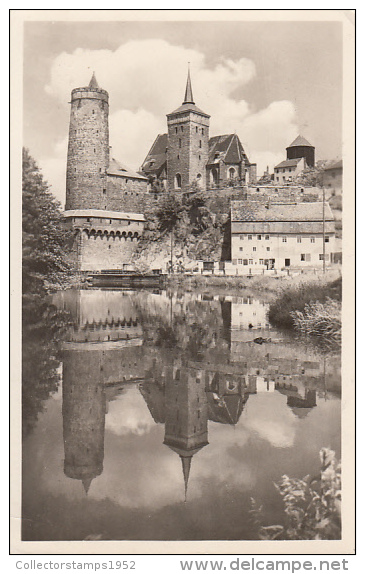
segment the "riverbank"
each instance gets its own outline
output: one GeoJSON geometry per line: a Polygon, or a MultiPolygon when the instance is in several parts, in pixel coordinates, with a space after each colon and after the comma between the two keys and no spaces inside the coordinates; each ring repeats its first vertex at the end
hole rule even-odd
{"type": "Polygon", "coordinates": [[[168,275],[166,278],[166,287],[170,289],[183,290],[188,292],[195,291],[204,292],[210,294],[219,294],[221,291],[229,294],[240,295],[252,292],[265,296],[265,300],[272,300],[277,297],[286,289],[290,287],[298,287],[299,285],[314,284],[321,286],[338,279],[342,276],[339,269],[329,269],[326,273],[310,271],[295,275],[283,276],[269,276],[259,275],[250,277],[204,275],[186,275],[182,274],[168,275]]]}

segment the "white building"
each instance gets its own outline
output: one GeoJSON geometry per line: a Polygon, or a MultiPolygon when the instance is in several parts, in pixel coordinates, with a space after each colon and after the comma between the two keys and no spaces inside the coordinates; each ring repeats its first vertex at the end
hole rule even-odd
{"type": "Polygon", "coordinates": [[[283,161],[274,167],[274,182],[279,185],[292,182],[306,167],[306,162],[304,157],[300,158],[290,159],[283,161]]]}
{"type": "Polygon", "coordinates": [[[331,254],[336,252],[334,218],[329,205],[325,202],[324,209],[324,224],[323,220],[323,202],[308,203],[270,204],[265,205],[257,202],[241,201],[231,201],[231,249],[232,265],[237,266],[238,274],[248,274],[258,272],[262,269],[306,268],[323,266],[323,234],[325,238],[325,261],[331,261],[331,254]]]}

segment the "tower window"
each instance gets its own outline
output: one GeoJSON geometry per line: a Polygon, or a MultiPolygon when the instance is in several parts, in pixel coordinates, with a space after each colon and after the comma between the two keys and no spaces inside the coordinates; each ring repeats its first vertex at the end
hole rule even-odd
{"type": "Polygon", "coordinates": [[[181,148],[181,138],[179,138],[179,148],[181,148]]]}
{"type": "Polygon", "coordinates": [[[95,110],[93,108],[92,113],[93,114],[95,114],[95,110]]]}
{"type": "Polygon", "coordinates": [[[181,176],[178,172],[175,176],[175,189],[181,189],[181,176]]]}
{"type": "Polygon", "coordinates": [[[103,192],[103,194],[106,194],[106,189],[104,187],[103,192]]]}
{"type": "Polygon", "coordinates": [[[182,124],[181,126],[181,132],[185,131],[184,130],[184,126],[182,124]]]}
{"type": "Polygon", "coordinates": [[[202,135],[204,135],[204,129],[203,127],[201,131],[202,135]]]}
{"type": "Polygon", "coordinates": [[[175,126],[175,132],[177,135],[178,130],[177,126],[176,128],[175,126]]]}
{"type": "Polygon", "coordinates": [[[202,142],[203,141],[199,140],[199,148],[203,147],[202,146],[202,142]]]}
{"type": "Polygon", "coordinates": [[[196,125],[196,133],[198,133],[198,127],[196,125]]]}
{"type": "Polygon", "coordinates": [[[177,157],[178,161],[180,159],[180,155],[178,153],[177,157]]]}
{"type": "Polygon", "coordinates": [[[201,160],[201,155],[199,155],[199,160],[201,160]]]}

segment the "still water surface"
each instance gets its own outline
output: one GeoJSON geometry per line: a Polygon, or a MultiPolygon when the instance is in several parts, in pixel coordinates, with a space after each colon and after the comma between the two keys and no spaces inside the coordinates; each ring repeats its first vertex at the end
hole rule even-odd
{"type": "Polygon", "coordinates": [[[257,537],[250,521],[250,497],[263,505],[267,524],[283,523],[281,500],[274,486],[283,474],[299,477],[319,473],[319,449],[324,446],[332,448],[340,459],[340,356],[327,356],[271,328],[266,319],[267,305],[256,297],[208,296],[192,293],[104,290],[71,290],[56,294],[53,301],[57,308],[71,313],[72,325],[57,346],[24,341],[23,442],[23,522],[22,535],[24,540],[79,540],[90,539],[119,540],[248,540],[257,537]]]}

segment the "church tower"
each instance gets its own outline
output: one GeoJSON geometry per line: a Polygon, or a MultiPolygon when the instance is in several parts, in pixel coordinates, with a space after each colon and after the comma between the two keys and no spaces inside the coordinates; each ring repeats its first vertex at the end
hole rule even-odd
{"type": "Polygon", "coordinates": [[[109,166],[109,134],[108,117],[109,113],[108,92],[100,88],[93,73],[88,87],[78,88],[73,89],[71,93],[71,106],[66,182],[66,210],[101,209],[105,209],[106,180],[107,176],[106,172],[109,166]]]}
{"type": "Polygon", "coordinates": [[[167,115],[168,135],[167,170],[168,190],[185,191],[195,181],[202,189],[206,189],[206,165],[208,161],[209,139],[209,120],[210,116],[197,107],[193,99],[191,80],[189,69],[184,100],[181,106],[167,115]]]}

